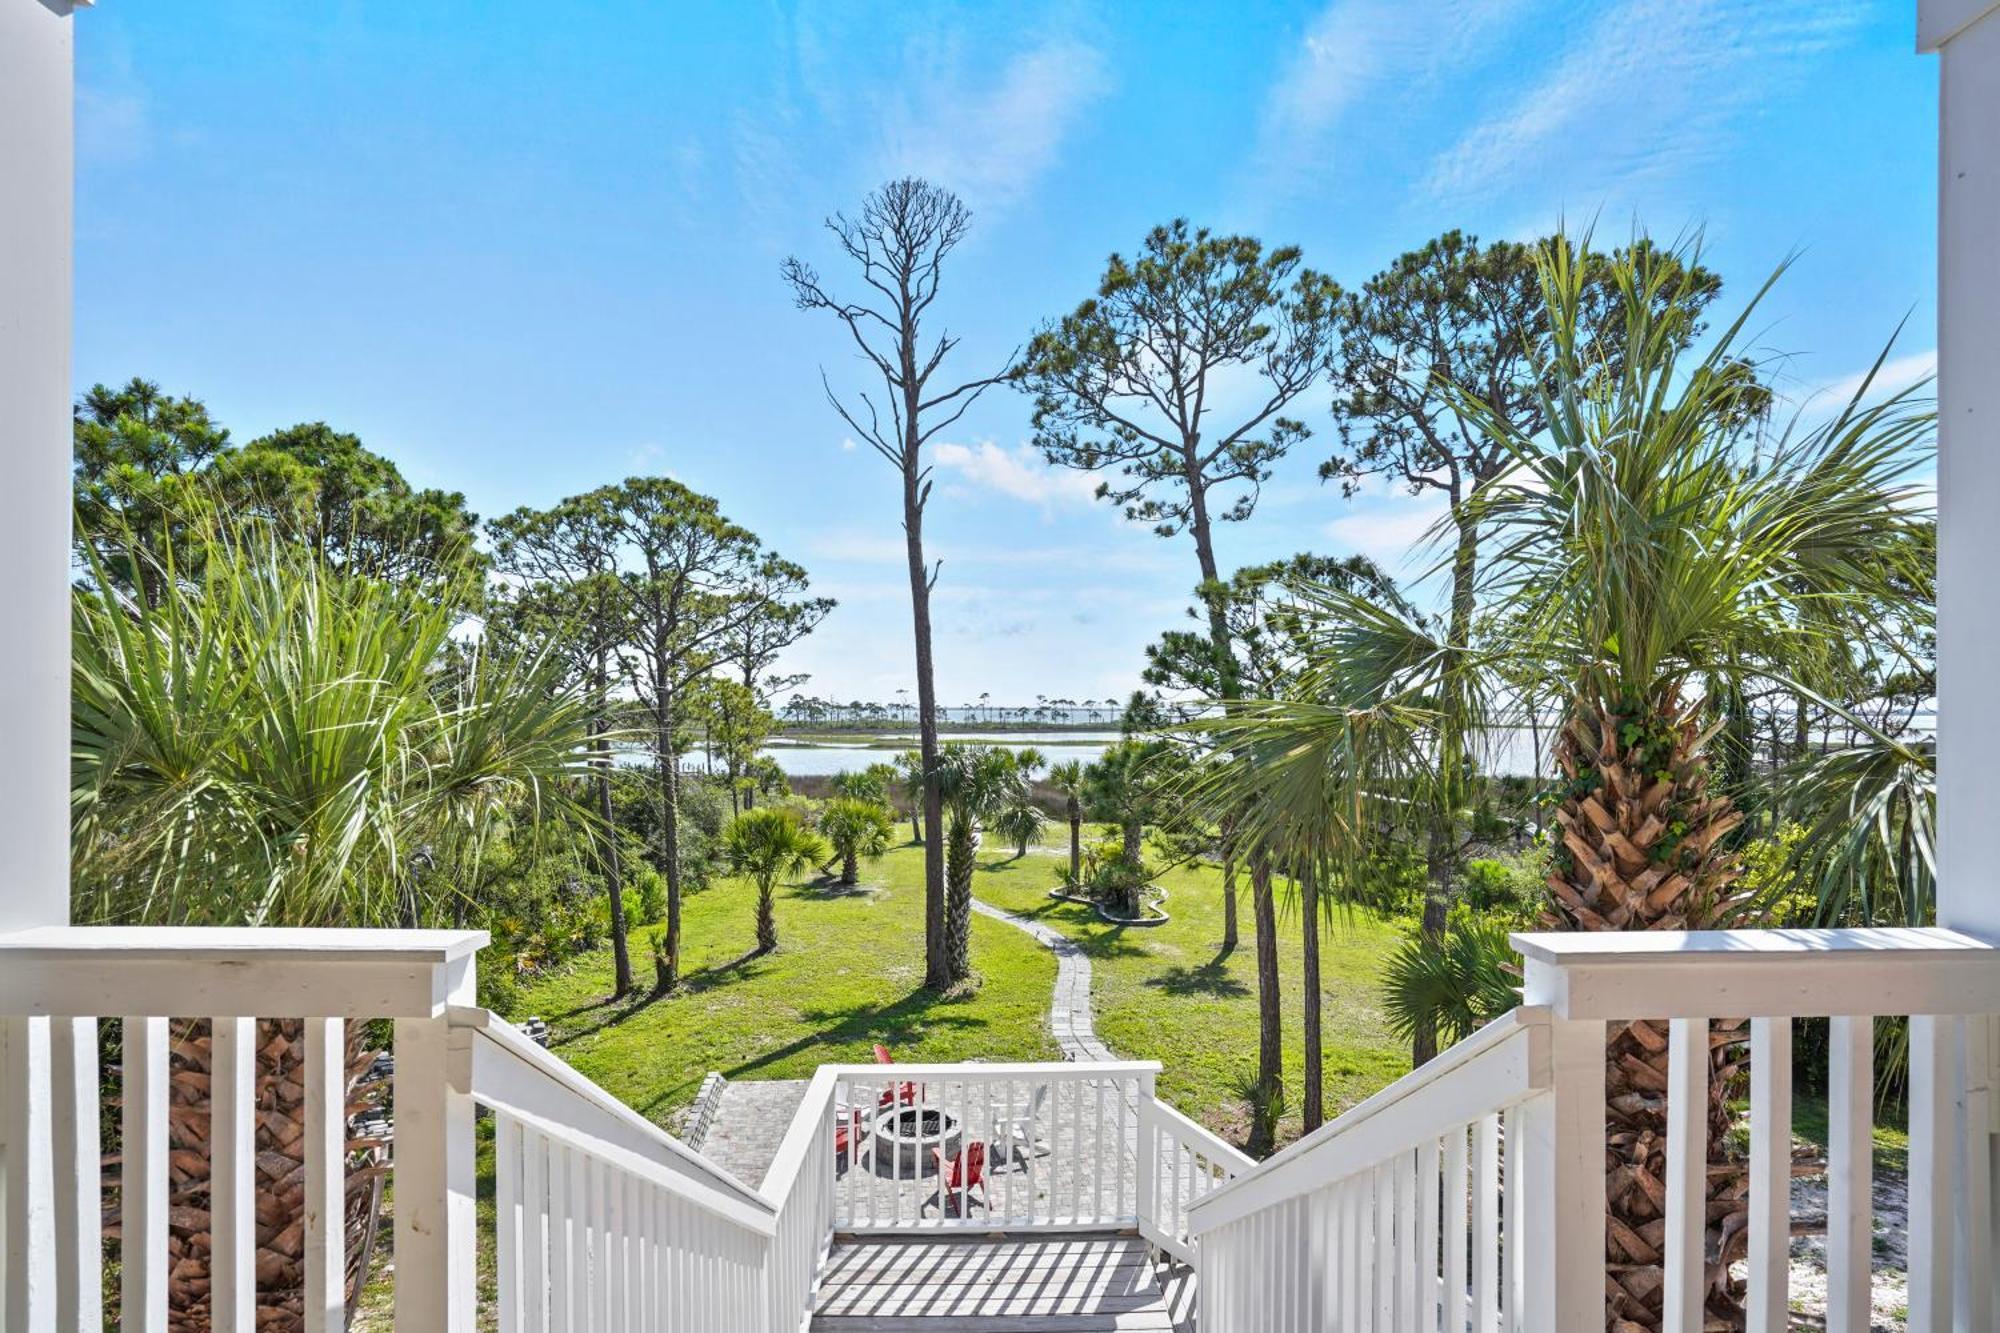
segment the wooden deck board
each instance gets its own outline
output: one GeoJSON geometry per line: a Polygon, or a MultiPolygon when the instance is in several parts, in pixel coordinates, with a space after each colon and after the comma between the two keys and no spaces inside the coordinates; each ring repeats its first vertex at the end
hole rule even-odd
{"type": "Polygon", "coordinates": [[[837,1244],[824,1267],[812,1329],[825,1333],[1192,1333],[1190,1276],[1156,1268],[1143,1241],[1130,1236],[1108,1235],[1038,1239],[951,1236],[934,1239],[856,1239],[837,1244]]]}

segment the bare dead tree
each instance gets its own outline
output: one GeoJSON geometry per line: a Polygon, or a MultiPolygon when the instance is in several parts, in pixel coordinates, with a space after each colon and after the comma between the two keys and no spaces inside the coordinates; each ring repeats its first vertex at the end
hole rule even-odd
{"type": "MultiPolygon", "coordinates": [[[[914,177],[886,183],[866,197],[857,215],[834,214],[825,224],[871,294],[853,302],[832,296],[813,267],[795,256],[785,259],[780,271],[801,310],[828,312],[845,327],[853,344],[881,381],[881,391],[860,390],[843,399],[822,369],[822,384],[828,400],[845,424],[898,471],[902,484],[902,508],[913,619],[925,825],[933,830],[942,826],[930,597],[939,571],[923,554],[923,519],[933,480],[924,448],[962,417],[975,400],[1006,372],[947,385],[938,374],[960,340],[947,332],[926,333],[924,323],[940,293],[945,260],[965,236],[971,213],[953,193],[914,177]]],[[[943,838],[925,842],[926,988],[945,990],[964,978],[951,959],[943,838]]]]}

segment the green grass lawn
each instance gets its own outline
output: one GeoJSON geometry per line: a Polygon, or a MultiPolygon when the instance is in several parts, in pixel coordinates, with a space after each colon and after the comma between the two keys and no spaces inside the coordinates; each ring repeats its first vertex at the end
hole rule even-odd
{"type": "MultiPolygon", "coordinates": [[[[1247,877],[1239,877],[1240,946],[1226,958],[1219,953],[1224,921],[1221,873],[1212,865],[1174,869],[1162,876],[1170,922],[1158,927],[1119,927],[1104,923],[1086,906],[1049,899],[1066,855],[1067,829],[1051,827],[1048,847],[1015,860],[1010,849],[987,842],[974,892],[987,902],[1056,927],[1084,946],[1092,960],[1097,1031],[1120,1056],[1161,1060],[1159,1091],[1173,1105],[1239,1143],[1248,1135],[1243,1089],[1255,1076],[1257,1050],[1256,972],[1247,877]]],[[[1377,979],[1401,932],[1396,923],[1358,910],[1321,924],[1325,1097],[1329,1117],[1409,1071],[1408,1048],[1388,1033],[1377,997],[1377,979]]],[[[1300,918],[1295,904],[1280,902],[1280,966],[1288,1102],[1280,1139],[1298,1133],[1303,1080],[1300,918]]]]}
{"type": "Polygon", "coordinates": [[[691,1101],[705,1073],[717,1069],[729,1078],[804,1078],[823,1062],[868,1062],[873,1042],[890,1046],[902,1060],[1038,1060],[1059,1058],[1045,1019],[1056,971],[1053,955],[1022,933],[995,921],[974,917],[972,947],[977,983],[950,997],[934,997],[921,990],[923,937],[922,858],[918,848],[905,848],[864,867],[855,891],[806,884],[781,886],[776,904],[780,947],[770,955],[753,956],[755,887],[731,878],[686,898],[684,906],[684,985],[670,997],[651,999],[650,941],[659,926],[633,932],[632,955],[642,994],[613,1005],[611,954],[604,948],[522,988],[510,1018],[540,1015],[552,1026],[552,1048],[570,1064],[661,1124],[691,1101]]]}
{"type": "MultiPolygon", "coordinates": [[[[800,1078],[824,1062],[865,1061],[878,1040],[906,1060],[1059,1059],[1045,1021],[1055,973],[1054,958],[1021,931],[975,916],[973,946],[978,983],[960,995],[937,999],[921,991],[922,849],[904,844],[862,870],[860,890],[849,894],[805,883],[781,888],[778,904],[780,948],[771,956],[751,957],[753,888],[729,879],[685,900],[686,984],[673,997],[610,1003],[610,952],[602,949],[522,988],[511,1018],[539,1015],[551,1023],[553,1048],[581,1071],[662,1124],[691,1100],[707,1070],[732,1078],[800,1078]]],[[[1048,899],[1063,859],[1053,853],[1067,831],[1056,827],[1050,845],[1019,858],[990,840],[980,858],[974,894],[995,905],[1042,920],[1080,941],[1092,958],[1098,1033],[1122,1057],[1161,1060],[1160,1092],[1174,1105],[1239,1142],[1248,1134],[1243,1094],[1256,1062],[1255,966],[1246,879],[1242,899],[1242,946],[1222,958],[1220,871],[1208,866],[1171,870],[1164,876],[1172,922],[1157,928],[1122,928],[1101,924],[1087,908],[1048,899]]],[[[1359,911],[1323,927],[1326,1094],[1331,1115],[1407,1071],[1407,1051],[1385,1029],[1374,985],[1399,927],[1359,911]]],[[[1288,1092],[1286,1134],[1297,1133],[1302,1073],[1299,919],[1296,908],[1284,912],[1280,931],[1288,1092]]],[[[651,977],[648,927],[635,933],[632,954],[644,990],[651,977]]]]}

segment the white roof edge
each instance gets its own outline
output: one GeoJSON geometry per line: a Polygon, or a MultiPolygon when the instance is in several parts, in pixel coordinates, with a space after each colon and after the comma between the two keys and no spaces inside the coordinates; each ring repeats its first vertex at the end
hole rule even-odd
{"type": "Polygon", "coordinates": [[[1934,52],[1978,22],[2000,10],[2000,0],[1917,0],[1916,49],[1920,52],[1934,52]]]}

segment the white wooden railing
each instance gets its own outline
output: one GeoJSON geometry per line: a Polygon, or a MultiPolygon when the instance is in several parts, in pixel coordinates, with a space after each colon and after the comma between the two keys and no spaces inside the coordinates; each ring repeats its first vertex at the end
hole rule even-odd
{"type": "Polygon", "coordinates": [[[201,1275],[169,1271],[169,1096],[171,1020],[208,1017],[212,1026],[210,1124],[180,1124],[181,1142],[207,1141],[211,1170],[208,1278],[217,1333],[253,1333],[256,1326],[256,1213],[255,1056],[259,1019],[303,1019],[304,1324],[309,1333],[339,1333],[347,1321],[347,1028],[358,1021],[393,1020],[394,1323],[398,1331],[469,1333],[480,1324],[478,1116],[492,1115],[494,1314],[502,1333],[795,1333],[808,1323],[819,1269],[836,1234],[854,1232],[1134,1230],[1184,1260],[1195,1254],[1191,1209],[1252,1165],[1212,1134],[1155,1101],[1156,1063],[824,1066],[813,1079],[764,1180],[754,1188],[683,1145],[472,1000],[479,932],[85,929],[0,933],[0,1329],[94,1333],[104,1322],[99,1020],[122,1026],[122,1144],[118,1161],[120,1326],[149,1333],[168,1328],[169,1286],[201,1275]],[[988,1158],[981,1181],[965,1169],[975,1146],[988,1158]]]}
{"type": "Polygon", "coordinates": [[[1828,1260],[1830,1333],[1867,1333],[1872,1273],[1871,1019],[1910,1016],[1909,1324],[1912,1333],[1994,1328],[1993,1070],[2000,999],[2000,950],[1941,929],[1521,935],[1526,1005],[1286,1150],[1190,1205],[1204,1333],[1307,1330],[1600,1330],[1606,1324],[1604,1055],[1608,1024],[1642,1018],[1669,1022],[1665,1328],[1672,1333],[1702,1329],[1709,1019],[1751,1020],[1748,1305],[1752,1333],[1779,1333],[1789,1321],[1792,1020],[1831,1019],[1828,1260]]]}

